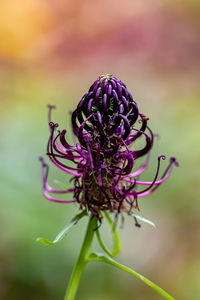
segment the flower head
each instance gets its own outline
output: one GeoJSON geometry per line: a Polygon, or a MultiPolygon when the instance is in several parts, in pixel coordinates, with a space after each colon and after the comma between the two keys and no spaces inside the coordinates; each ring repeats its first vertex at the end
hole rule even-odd
{"type": "Polygon", "coordinates": [[[59,202],[78,202],[81,208],[86,208],[101,220],[103,210],[107,210],[118,214],[122,211],[130,213],[134,208],[138,208],[138,198],[146,196],[150,194],[158,188],[160,184],[166,180],[170,174],[174,166],[179,164],[174,157],[171,157],[170,162],[164,173],[158,181],[161,159],[164,160],[166,156],[158,156],[157,168],[153,181],[139,181],[138,176],[145,171],[148,165],[150,151],[153,145],[154,135],[151,130],[147,125],[148,117],[139,112],[138,107],[132,96],[123,83],[115,77],[111,75],[101,76],[92,84],[89,90],[81,99],[76,109],[72,114],[72,126],[74,135],[78,142],[74,145],[70,145],[66,139],[66,130],[58,131],[58,124],[51,121],[51,111],[54,107],[49,105],[49,118],[50,136],[47,148],[47,154],[52,162],[63,171],[72,175],[73,187],[67,190],[56,190],[47,184],[48,166],[41,157],[42,166],[43,192],[46,198],[52,201],[59,202]],[[49,193],[61,194],[66,193],[73,193],[73,200],[70,201],[60,200],[49,195],[49,193]],[[137,159],[146,155],[146,160],[138,170],[134,170],[134,164],[137,159]],[[145,146],[140,149],[135,149],[135,141],[139,138],[144,138],[145,142],[145,146]],[[136,124],[140,124],[140,128],[136,128],[136,124]],[[73,167],[69,163],[73,162],[73,167]]]}
{"type": "Polygon", "coordinates": [[[98,78],[83,97],[79,103],[77,109],[73,112],[72,117],[73,132],[77,136],[80,143],[83,147],[87,148],[89,141],[92,143],[96,143],[100,144],[101,149],[105,151],[104,155],[109,156],[117,151],[122,143],[129,137],[132,125],[137,121],[139,112],[137,105],[133,100],[132,96],[128,91],[125,85],[121,81],[110,75],[106,75],[98,78]],[[76,125],[78,121],[80,125],[76,125]]]}

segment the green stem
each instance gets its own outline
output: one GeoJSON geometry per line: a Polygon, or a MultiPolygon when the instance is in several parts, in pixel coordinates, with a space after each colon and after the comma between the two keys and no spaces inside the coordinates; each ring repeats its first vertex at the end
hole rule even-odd
{"type": "Polygon", "coordinates": [[[74,300],[77,290],[79,282],[85,266],[88,260],[88,255],[92,242],[95,232],[94,230],[97,226],[97,218],[91,214],[88,224],[84,239],[79,256],[71,276],[70,281],[67,288],[66,294],[64,300],[74,300]]]}

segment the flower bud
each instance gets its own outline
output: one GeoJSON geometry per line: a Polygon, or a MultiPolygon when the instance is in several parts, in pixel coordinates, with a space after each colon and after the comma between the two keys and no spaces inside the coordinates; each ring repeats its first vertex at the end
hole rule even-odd
{"type": "Polygon", "coordinates": [[[114,212],[118,215],[121,211],[130,213],[134,208],[138,208],[138,198],[146,196],[155,191],[159,186],[163,182],[167,179],[175,165],[178,165],[176,159],[172,158],[166,170],[159,180],[158,179],[161,161],[165,159],[164,155],[159,156],[155,175],[153,181],[139,181],[137,177],[144,172],[148,165],[150,151],[153,145],[154,135],[147,123],[149,118],[138,111],[138,108],[130,93],[122,82],[112,75],[100,76],[92,85],[80,101],[76,109],[72,114],[72,125],[74,134],[78,141],[75,145],[70,145],[65,138],[66,130],[58,130],[58,124],[51,121],[51,111],[54,107],[49,105],[49,117],[50,135],[47,147],[47,154],[53,164],[64,172],[73,176],[72,180],[74,187],[67,190],[57,190],[48,185],[47,181],[48,171],[48,165],[41,159],[42,165],[43,193],[48,200],[58,202],[75,202],[79,204],[81,208],[86,208],[101,220],[103,210],[108,210],[114,212]],[[73,192],[73,200],[63,200],[52,197],[48,193],[63,194],[73,192]],[[137,170],[134,170],[134,166],[135,160],[147,154],[146,162],[137,170]],[[139,137],[143,137],[145,141],[145,145],[139,149],[135,149],[135,142],[139,137]]]}
{"type": "Polygon", "coordinates": [[[87,149],[87,143],[95,138],[96,142],[100,144],[101,149],[113,150],[119,147],[129,136],[131,130],[131,126],[137,121],[139,115],[137,104],[133,100],[132,96],[125,86],[125,84],[112,75],[108,75],[104,76],[100,76],[92,85],[87,93],[83,97],[79,103],[76,110],[72,113],[72,120],[73,132],[78,137],[80,144],[87,149]]]}

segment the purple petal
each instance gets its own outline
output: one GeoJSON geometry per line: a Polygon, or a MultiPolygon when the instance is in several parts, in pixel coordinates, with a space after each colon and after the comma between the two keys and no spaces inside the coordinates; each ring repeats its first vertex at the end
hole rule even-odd
{"type": "Polygon", "coordinates": [[[106,88],[108,83],[108,79],[106,77],[103,82],[101,87],[103,92],[106,92],[106,88]]]}
{"type": "Polygon", "coordinates": [[[112,87],[109,83],[109,85],[107,89],[107,98],[109,99],[111,95],[112,91],[112,87]]]}
{"type": "Polygon", "coordinates": [[[121,99],[122,95],[122,88],[121,84],[117,83],[118,91],[118,95],[121,99]]]}

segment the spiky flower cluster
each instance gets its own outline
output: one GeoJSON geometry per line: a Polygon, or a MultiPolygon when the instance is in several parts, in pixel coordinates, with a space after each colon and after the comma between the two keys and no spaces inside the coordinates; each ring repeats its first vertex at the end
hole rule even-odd
{"type": "Polygon", "coordinates": [[[51,121],[51,111],[54,106],[49,106],[49,118],[50,136],[47,148],[47,154],[52,162],[63,171],[74,176],[72,178],[74,184],[72,188],[65,190],[56,190],[47,184],[48,166],[41,157],[42,165],[43,191],[46,198],[52,201],[59,202],[74,202],[79,203],[81,208],[86,208],[101,220],[102,214],[102,210],[107,210],[118,214],[122,211],[131,212],[133,208],[138,208],[138,198],[146,196],[150,194],[158,188],[160,184],[166,180],[170,174],[174,166],[179,164],[174,157],[171,157],[170,162],[164,173],[158,181],[158,178],[161,159],[165,159],[164,155],[159,156],[155,178],[151,181],[139,181],[138,177],[147,168],[149,160],[149,154],[153,145],[154,135],[151,130],[147,125],[148,117],[140,113],[136,104],[132,96],[123,83],[112,75],[106,75],[98,78],[83,97],[79,103],[76,110],[72,114],[72,122],[73,132],[78,142],[74,145],[70,145],[65,138],[66,130],[57,130],[58,124],[51,121]],[[60,200],[49,195],[48,192],[58,194],[73,192],[73,200],[60,200]],[[131,173],[134,168],[134,164],[137,159],[146,155],[146,160],[140,168],[131,173]],[[145,146],[138,150],[134,149],[135,142],[139,137],[143,137],[145,141],[145,146]],[[136,123],[140,124],[140,129],[136,128],[136,123]],[[138,189],[139,186],[147,186],[142,189],[138,189]],[[71,161],[75,166],[68,165],[71,161]]]}

